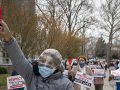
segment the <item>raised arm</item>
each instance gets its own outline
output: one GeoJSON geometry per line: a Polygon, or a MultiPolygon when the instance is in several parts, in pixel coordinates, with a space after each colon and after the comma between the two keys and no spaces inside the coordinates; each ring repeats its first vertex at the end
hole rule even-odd
{"type": "Polygon", "coordinates": [[[6,23],[2,20],[0,20],[0,33],[3,34],[5,41],[8,42],[12,39],[12,36],[6,23]]]}
{"type": "Polygon", "coordinates": [[[33,73],[33,69],[31,64],[29,64],[29,63],[22,52],[21,49],[18,44],[15,38],[13,37],[12,36],[7,25],[4,21],[0,20],[0,33],[3,34],[4,38],[4,45],[5,49],[9,56],[12,62],[14,68],[18,73],[19,74],[20,74],[26,81],[29,77],[30,79],[33,73]]]}

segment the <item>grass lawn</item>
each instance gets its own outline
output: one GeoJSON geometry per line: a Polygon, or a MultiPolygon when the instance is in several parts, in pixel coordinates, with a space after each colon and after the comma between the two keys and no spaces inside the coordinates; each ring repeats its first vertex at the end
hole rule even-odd
{"type": "Polygon", "coordinates": [[[6,88],[7,86],[7,82],[6,77],[11,76],[10,74],[0,74],[0,88],[6,88]]]}

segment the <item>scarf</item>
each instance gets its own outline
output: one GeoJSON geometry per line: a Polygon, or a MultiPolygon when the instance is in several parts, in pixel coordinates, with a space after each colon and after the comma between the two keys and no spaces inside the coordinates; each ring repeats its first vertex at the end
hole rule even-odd
{"type": "MultiPolygon", "coordinates": [[[[83,68],[82,69],[79,65],[79,67],[82,73],[86,73],[86,68],[85,64],[83,68]]],[[[81,89],[79,90],[86,90],[86,87],[85,87],[81,85],[81,89]]]]}

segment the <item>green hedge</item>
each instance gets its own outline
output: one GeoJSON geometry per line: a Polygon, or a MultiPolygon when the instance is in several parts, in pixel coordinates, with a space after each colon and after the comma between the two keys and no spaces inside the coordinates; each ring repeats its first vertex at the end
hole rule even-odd
{"type": "Polygon", "coordinates": [[[7,69],[3,67],[0,67],[0,74],[8,74],[7,69]]]}
{"type": "Polygon", "coordinates": [[[6,77],[11,76],[10,74],[0,74],[0,88],[6,88],[7,86],[7,82],[6,77]]]}

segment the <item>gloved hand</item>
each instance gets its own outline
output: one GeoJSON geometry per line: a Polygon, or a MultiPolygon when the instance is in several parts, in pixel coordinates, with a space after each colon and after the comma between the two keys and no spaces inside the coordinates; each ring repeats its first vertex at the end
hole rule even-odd
{"type": "Polygon", "coordinates": [[[103,74],[101,75],[105,77],[105,74],[103,74]]]}

